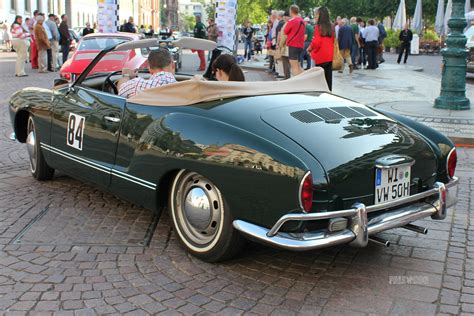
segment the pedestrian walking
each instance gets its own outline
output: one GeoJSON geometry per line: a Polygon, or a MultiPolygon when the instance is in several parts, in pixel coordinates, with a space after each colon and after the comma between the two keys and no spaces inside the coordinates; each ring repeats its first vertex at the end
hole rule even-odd
{"type": "Polygon", "coordinates": [[[15,51],[17,56],[16,60],[15,69],[15,75],[18,77],[23,77],[28,75],[25,72],[25,63],[27,59],[27,50],[28,52],[30,34],[24,31],[22,24],[23,20],[21,16],[17,15],[15,18],[14,22],[11,27],[12,39],[12,46],[15,51]]]}
{"type": "Polygon", "coordinates": [[[342,20],[341,16],[337,16],[335,23],[334,21],[335,31],[336,39],[338,39],[338,36],[339,30],[341,26],[342,20]]]}
{"type": "Polygon", "coordinates": [[[255,30],[252,28],[252,24],[248,21],[245,23],[245,27],[242,30],[242,37],[244,44],[244,58],[247,58],[250,62],[252,55],[252,50],[253,38],[255,30]]]}
{"type": "Polygon", "coordinates": [[[365,44],[365,36],[364,32],[365,32],[366,25],[365,21],[360,18],[358,18],[359,28],[359,56],[358,65],[363,67],[365,70],[367,62],[365,44]]]}
{"type": "MultiPolygon", "coordinates": [[[[47,36],[48,42],[51,43],[52,40],[52,32],[49,27],[47,23],[46,24],[47,20],[44,13],[40,13],[39,16],[41,16],[43,20],[43,27],[46,32],[47,36]]],[[[46,52],[47,52],[47,70],[53,72],[52,65],[52,53],[51,44],[49,46],[49,47],[46,52]]]]}
{"type": "MultiPolygon", "coordinates": [[[[197,38],[205,39],[207,38],[206,33],[206,27],[201,21],[201,16],[196,15],[195,19],[196,23],[194,27],[194,37],[197,38]]],[[[206,65],[205,53],[204,50],[197,50],[198,56],[200,61],[200,65],[198,69],[198,71],[205,71],[206,65]]]]}
{"type": "Polygon", "coordinates": [[[325,75],[325,77],[329,90],[332,91],[332,62],[334,53],[335,31],[331,23],[327,7],[320,7],[315,12],[315,20],[316,24],[313,38],[308,50],[317,67],[323,68],[325,75]]]}
{"type": "MultiPolygon", "coordinates": [[[[289,13],[285,12],[283,14],[283,18],[280,22],[276,30],[277,39],[277,46],[276,48],[277,52],[277,56],[276,58],[281,64],[283,72],[283,78],[288,80],[291,76],[291,66],[289,58],[289,48],[287,45],[287,36],[284,31],[287,24],[290,18],[289,13]]],[[[281,76],[280,70],[278,71],[280,78],[281,76]]]]}
{"type": "Polygon", "coordinates": [[[30,60],[32,69],[38,69],[38,55],[36,43],[36,39],[34,35],[34,27],[36,23],[36,19],[39,14],[39,10],[35,10],[33,13],[33,17],[28,20],[28,32],[29,32],[31,36],[30,51],[30,60]]]}
{"type": "Polygon", "coordinates": [[[360,31],[359,26],[357,22],[357,18],[355,17],[351,17],[350,21],[350,25],[352,30],[353,36],[353,42],[351,50],[351,59],[353,66],[354,69],[358,69],[357,64],[359,55],[360,45],[360,31]]]}
{"type": "Polygon", "coordinates": [[[406,23],[403,30],[400,32],[399,39],[401,42],[401,47],[397,62],[399,64],[400,64],[402,57],[402,56],[405,51],[404,64],[408,63],[407,62],[408,56],[410,52],[411,44],[411,42],[413,38],[413,34],[409,27],[408,23],[406,23]]]}
{"type": "Polygon", "coordinates": [[[305,70],[306,70],[310,69],[312,64],[311,61],[311,57],[309,53],[307,51],[312,41],[314,33],[314,26],[312,25],[309,17],[304,18],[305,24],[305,31],[304,44],[304,48],[302,53],[300,57],[300,65],[303,70],[304,64],[305,59],[306,61],[306,66],[305,70]]]}
{"type": "Polygon", "coordinates": [[[12,39],[11,28],[8,24],[7,21],[1,21],[0,24],[0,28],[3,32],[3,41],[5,45],[6,51],[11,51],[12,49],[12,39]]]}
{"type": "Polygon", "coordinates": [[[38,15],[36,19],[36,24],[34,28],[34,33],[36,40],[36,44],[38,52],[38,59],[39,73],[46,73],[48,69],[47,68],[47,50],[50,49],[50,45],[46,31],[43,25],[44,19],[43,15],[38,15]]]}
{"type": "Polygon", "coordinates": [[[379,29],[378,47],[377,54],[377,61],[379,64],[385,62],[385,60],[383,56],[384,52],[384,41],[387,36],[387,31],[386,33],[385,27],[382,22],[380,22],[377,24],[377,28],[379,29]]]}
{"type": "Polygon", "coordinates": [[[57,62],[58,59],[59,41],[60,36],[58,27],[55,21],[56,16],[53,14],[49,14],[47,19],[44,24],[47,25],[51,33],[50,45],[51,49],[51,60],[49,60],[48,69],[50,69],[53,71],[58,70],[59,66],[57,62]]]}
{"type": "Polygon", "coordinates": [[[86,22],[86,26],[83,30],[82,32],[82,36],[85,36],[89,34],[93,34],[95,32],[93,28],[91,28],[91,26],[89,22],[86,22]]]}
{"type": "Polygon", "coordinates": [[[71,36],[70,36],[68,24],[67,25],[68,20],[68,16],[64,13],[61,17],[61,22],[59,26],[60,39],[60,43],[62,52],[62,63],[66,62],[68,58],[71,40],[71,36]]]}
{"type": "Polygon", "coordinates": [[[287,37],[286,45],[288,46],[288,56],[291,67],[291,71],[294,76],[300,74],[302,71],[299,60],[304,48],[305,24],[303,20],[299,15],[299,7],[296,5],[290,5],[290,19],[287,23],[284,32],[287,37]]]}
{"type": "MultiPolygon", "coordinates": [[[[218,29],[217,24],[216,24],[214,19],[213,18],[209,18],[208,21],[208,25],[207,30],[208,38],[209,40],[217,43],[218,39],[218,29]]],[[[212,58],[212,55],[216,53],[218,50],[217,48],[208,53],[208,60],[209,62],[212,58]]]]}
{"type": "MultiPolygon", "coordinates": [[[[353,45],[353,39],[354,37],[352,29],[348,24],[348,20],[345,18],[341,20],[340,25],[338,36],[338,42],[340,50],[341,55],[346,63],[348,64],[351,74],[353,71],[353,66],[352,61],[351,52],[353,45]]],[[[345,64],[343,66],[339,73],[343,73],[345,64]]]]}
{"type": "Polygon", "coordinates": [[[367,69],[374,69],[378,68],[377,57],[377,50],[379,43],[379,28],[375,24],[375,20],[371,18],[368,22],[368,25],[364,32],[365,38],[365,47],[367,52],[368,58],[368,65],[367,69]]]}

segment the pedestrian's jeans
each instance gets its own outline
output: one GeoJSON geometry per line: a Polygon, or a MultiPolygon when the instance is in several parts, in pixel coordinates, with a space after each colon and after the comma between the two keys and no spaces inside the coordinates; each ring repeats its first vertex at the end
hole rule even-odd
{"type": "Polygon", "coordinates": [[[307,50],[309,47],[311,43],[310,41],[305,41],[304,44],[304,48],[300,56],[300,62],[301,68],[304,68],[304,60],[308,61],[307,62],[307,66],[306,69],[307,69],[311,68],[312,64],[312,60],[307,50]]]}
{"type": "Polygon", "coordinates": [[[247,58],[249,60],[251,59],[252,53],[252,42],[248,40],[245,40],[244,45],[244,58],[247,58]]]}
{"type": "Polygon", "coordinates": [[[377,53],[378,41],[369,41],[371,42],[367,42],[365,47],[367,52],[368,58],[368,68],[371,69],[376,69],[378,65],[377,64],[377,53]]]}
{"type": "Polygon", "coordinates": [[[65,63],[67,61],[69,53],[69,44],[63,44],[61,45],[62,53],[62,57],[63,55],[62,62],[65,63]]]}
{"type": "Polygon", "coordinates": [[[356,65],[359,53],[359,48],[358,44],[354,42],[352,47],[351,54],[351,60],[353,65],[356,65]]]}

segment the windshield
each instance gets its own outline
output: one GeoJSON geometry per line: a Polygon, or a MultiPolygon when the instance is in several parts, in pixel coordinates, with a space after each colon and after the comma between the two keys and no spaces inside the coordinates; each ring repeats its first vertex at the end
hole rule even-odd
{"type": "Polygon", "coordinates": [[[121,37],[91,37],[89,38],[84,38],[81,42],[80,47],[79,45],[78,51],[93,50],[101,51],[102,50],[116,45],[123,42],[127,42],[131,40],[130,39],[121,37]]]}

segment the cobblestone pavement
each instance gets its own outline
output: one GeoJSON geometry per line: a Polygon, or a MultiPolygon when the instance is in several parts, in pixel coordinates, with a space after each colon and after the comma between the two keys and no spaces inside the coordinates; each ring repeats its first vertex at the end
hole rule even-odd
{"type": "Polygon", "coordinates": [[[460,149],[458,174],[462,179],[457,193],[459,201],[446,220],[421,222],[431,229],[427,237],[399,229],[384,234],[394,246],[387,248],[372,244],[363,249],[340,247],[302,253],[292,253],[250,243],[238,259],[218,264],[206,264],[188,255],[180,248],[165,211],[157,223],[152,212],[139,208],[92,187],[60,174],[48,182],[37,182],[29,175],[26,148],[7,139],[11,130],[7,108],[7,97],[18,88],[32,85],[48,87],[54,74],[45,75],[33,74],[26,78],[14,78],[11,57],[0,55],[1,84],[0,89],[0,313],[15,315],[30,314],[86,315],[103,314],[215,314],[226,315],[243,314],[330,314],[392,314],[409,315],[474,313],[474,231],[469,210],[474,189],[474,149],[460,149]]]}

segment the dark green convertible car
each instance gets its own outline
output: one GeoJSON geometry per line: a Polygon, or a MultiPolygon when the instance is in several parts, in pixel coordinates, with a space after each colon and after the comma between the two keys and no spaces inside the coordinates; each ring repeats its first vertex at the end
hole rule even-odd
{"type": "MultiPolygon", "coordinates": [[[[178,83],[146,90],[128,99],[118,96],[115,82],[123,76],[118,72],[89,74],[97,62],[109,52],[156,46],[155,39],[120,44],[102,51],[74,83],[57,84],[53,89],[25,88],[13,94],[9,102],[12,124],[17,140],[26,144],[29,155],[32,175],[39,180],[51,180],[55,169],[103,188],[118,196],[158,212],[167,205],[175,232],[187,251],[206,261],[225,260],[242,249],[244,237],[277,247],[294,250],[307,250],[342,244],[364,247],[370,241],[389,245],[377,233],[400,226],[424,234],[428,230],[411,223],[421,218],[444,219],[448,207],[456,202],[451,190],[456,184],[456,149],[450,140],[431,128],[401,116],[371,108],[328,93],[322,69],[315,68],[289,80],[277,82],[214,82],[177,74],[178,83]]],[[[213,49],[207,41],[181,39],[176,44],[183,48],[213,49]]]]}

